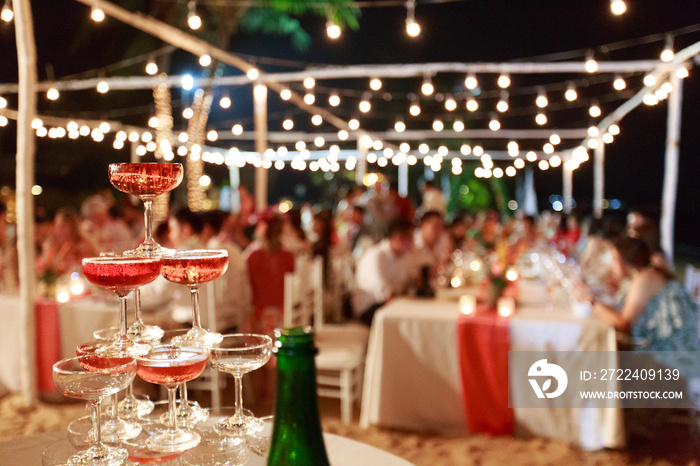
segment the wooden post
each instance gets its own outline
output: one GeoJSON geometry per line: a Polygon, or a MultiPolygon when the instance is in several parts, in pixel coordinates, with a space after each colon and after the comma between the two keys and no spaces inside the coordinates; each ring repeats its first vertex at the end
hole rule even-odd
{"type": "Polygon", "coordinates": [[[594,216],[599,219],[603,217],[604,182],[604,171],[605,151],[604,144],[601,138],[598,138],[598,144],[594,150],[594,179],[593,200],[594,216]]]}
{"type": "Polygon", "coordinates": [[[573,189],[572,182],[573,174],[573,170],[567,166],[567,163],[562,163],[563,190],[563,196],[564,212],[567,214],[571,213],[572,207],[572,201],[573,197],[572,193],[573,189]]]}
{"type": "Polygon", "coordinates": [[[682,81],[673,71],[669,78],[672,89],[668,99],[667,132],[664,178],[662,196],[662,209],[660,225],[660,238],[661,246],[666,254],[670,264],[673,265],[674,253],[674,223],[676,204],[680,136],[682,93],[682,81]]]}
{"type": "Polygon", "coordinates": [[[17,242],[19,265],[20,322],[22,327],[19,340],[20,350],[20,374],[23,399],[28,405],[37,399],[35,342],[35,286],[36,278],[34,264],[34,201],[31,192],[34,182],[35,139],[32,122],[36,114],[36,94],[35,89],[37,80],[36,59],[36,48],[34,36],[30,0],[14,0],[14,6],[19,78],[17,134],[16,183],[17,228],[17,242]]]}
{"type": "MultiPolygon", "coordinates": [[[[256,137],[255,138],[255,149],[262,159],[267,148],[267,87],[257,83],[254,87],[254,121],[256,137]]],[[[266,168],[261,166],[255,168],[255,194],[256,210],[263,210],[267,208],[268,202],[267,196],[268,194],[268,173],[266,168]]]]}

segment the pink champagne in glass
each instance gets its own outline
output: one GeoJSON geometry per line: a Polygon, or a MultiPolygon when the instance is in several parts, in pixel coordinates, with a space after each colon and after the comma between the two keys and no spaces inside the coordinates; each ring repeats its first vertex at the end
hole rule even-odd
{"type": "Polygon", "coordinates": [[[104,357],[110,357],[136,356],[148,352],[150,346],[146,344],[133,342],[127,338],[126,316],[127,308],[126,296],[132,291],[155,280],[160,275],[161,263],[158,258],[149,258],[114,256],[101,257],[85,258],[82,262],[84,276],[88,281],[97,286],[114,291],[118,295],[120,303],[120,331],[109,344],[97,350],[96,355],[104,357]]]}
{"type": "Polygon", "coordinates": [[[198,290],[202,284],[220,277],[225,273],[228,267],[228,252],[224,250],[215,250],[202,249],[196,250],[183,251],[163,256],[161,273],[163,277],[170,281],[188,286],[191,292],[193,308],[193,327],[184,335],[172,339],[177,344],[185,342],[192,345],[209,346],[220,341],[222,337],[220,333],[210,332],[202,328],[200,315],[198,290]]]}
{"type": "Polygon", "coordinates": [[[164,254],[167,250],[154,241],[152,234],[153,229],[152,206],[153,199],[159,195],[171,191],[181,183],[183,176],[183,169],[182,164],[176,163],[117,163],[109,165],[109,179],[113,186],[121,191],[138,196],[144,204],[145,237],[144,242],[136,249],[126,254],[150,257],[154,257],[164,254]]]}

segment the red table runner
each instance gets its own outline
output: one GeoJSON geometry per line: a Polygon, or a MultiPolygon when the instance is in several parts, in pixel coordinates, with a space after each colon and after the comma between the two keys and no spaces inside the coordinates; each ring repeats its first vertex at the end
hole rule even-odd
{"type": "Polygon", "coordinates": [[[58,305],[55,301],[45,300],[37,300],[35,304],[36,355],[37,369],[37,387],[40,392],[56,392],[53,380],[52,371],[53,364],[61,359],[61,347],[59,313],[58,305]]]}
{"type": "MultiPolygon", "coordinates": [[[[510,348],[509,319],[501,316],[493,309],[486,308],[484,304],[478,304],[475,315],[460,315],[457,324],[458,347],[462,380],[464,406],[468,429],[472,433],[484,433],[492,435],[513,435],[514,419],[513,410],[509,408],[508,389],[508,352],[510,348]]],[[[517,296],[517,285],[513,284],[505,289],[503,295],[513,297],[517,296]]]]}

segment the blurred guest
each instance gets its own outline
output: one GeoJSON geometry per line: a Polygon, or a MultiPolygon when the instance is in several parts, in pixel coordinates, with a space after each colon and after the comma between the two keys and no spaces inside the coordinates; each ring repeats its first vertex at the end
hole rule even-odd
{"type": "Polygon", "coordinates": [[[627,234],[631,237],[638,238],[645,242],[651,253],[651,260],[652,264],[660,268],[668,270],[670,272],[672,268],[665,253],[662,249],[660,243],[659,223],[658,216],[654,208],[648,207],[638,207],[629,212],[627,219],[627,234]]]}
{"type": "Polygon", "coordinates": [[[19,282],[18,275],[18,259],[16,243],[16,237],[11,231],[10,226],[7,221],[7,209],[5,204],[0,201],[0,293],[14,293],[17,291],[19,282]]]}
{"type": "Polygon", "coordinates": [[[336,242],[334,237],[333,220],[332,212],[329,210],[322,210],[315,215],[314,220],[313,229],[317,239],[312,246],[312,256],[321,256],[323,260],[324,284],[327,284],[330,271],[330,261],[332,248],[336,242]]]}
{"type": "Polygon", "coordinates": [[[414,248],[410,255],[413,268],[412,273],[416,276],[423,267],[429,267],[432,271],[439,264],[445,263],[448,260],[451,253],[449,235],[445,229],[443,218],[441,213],[437,211],[429,211],[424,213],[421,218],[419,227],[414,231],[414,248]]]}
{"type": "Polygon", "coordinates": [[[364,209],[359,206],[354,206],[352,209],[352,214],[349,223],[346,240],[347,248],[355,259],[359,259],[363,254],[374,242],[365,223],[365,218],[364,209]]]}
{"type": "Polygon", "coordinates": [[[80,217],[77,211],[71,208],[62,208],[57,213],[54,219],[52,233],[43,243],[41,253],[36,260],[36,270],[41,275],[52,275],[54,278],[59,275],[76,270],[82,270],[82,258],[96,256],[100,252],[91,240],[82,234],[80,228],[80,217]]]}
{"type": "Polygon", "coordinates": [[[676,281],[665,269],[661,269],[651,264],[651,254],[645,242],[639,239],[622,236],[615,240],[614,267],[619,279],[629,277],[631,281],[621,308],[618,310],[592,299],[594,306],[594,313],[620,331],[631,335],[634,348],[646,351],[699,351],[698,330],[699,315],[697,306],[682,285],[676,281]]]}
{"type": "Polygon", "coordinates": [[[108,203],[105,199],[98,195],[93,195],[84,200],[81,206],[81,212],[83,219],[81,226],[83,233],[92,240],[100,252],[110,252],[119,254],[126,250],[136,246],[136,242],[126,224],[123,220],[115,218],[110,215],[110,208],[108,203]]]}
{"type": "Polygon", "coordinates": [[[145,237],[144,231],[145,229],[143,205],[140,201],[138,204],[132,203],[128,197],[125,197],[120,204],[121,218],[123,220],[130,232],[130,236],[134,239],[137,244],[143,241],[145,237]]]}
{"type": "Polygon", "coordinates": [[[36,256],[41,254],[43,244],[51,234],[53,230],[53,219],[46,210],[46,209],[41,206],[36,206],[35,213],[35,227],[34,236],[35,252],[36,256]]]}
{"type": "Polygon", "coordinates": [[[412,201],[407,197],[400,195],[398,191],[398,184],[395,182],[390,182],[388,186],[388,198],[391,202],[393,214],[392,213],[392,218],[401,218],[409,221],[413,221],[416,209],[412,201]]]}
{"type": "Polygon", "coordinates": [[[371,325],[374,314],[379,307],[393,297],[403,294],[407,289],[410,283],[409,267],[407,261],[407,254],[413,247],[413,227],[411,223],[403,219],[396,219],[389,223],[389,232],[387,238],[369,248],[358,261],[356,269],[356,286],[352,296],[352,305],[354,315],[367,325],[371,325]]]}
{"type": "Polygon", "coordinates": [[[366,192],[363,197],[363,203],[365,207],[365,213],[368,218],[367,224],[373,238],[377,241],[386,236],[389,222],[393,219],[394,212],[388,198],[388,185],[379,180],[373,187],[373,189],[366,192]]]}
{"type": "Polygon", "coordinates": [[[291,209],[282,217],[283,223],[283,233],[281,239],[283,249],[291,252],[296,256],[305,255],[311,253],[312,245],[308,238],[302,226],[300,209],[291,209]]]}
{"type": "Polygon", "coordinates": [[[617,224],[611,219],[593,219],[589,227],[588,234],[578,261],[581,266],[581,278],[591,289],[596,294],[597,299],[609,305],[613,305],[618,302],[617,296],[622,285],[616,272],[614,264],[615,258],[615,249],[613,241],[622,231],[622,225],[617,224]]]}
{"type": "Polygon", "coordinates": [[[183,250],[200,249],[206,247],[200,236],[203,230],[203,224],[201,219],[198,215],[186,208],[181,208],[173,215],[168,219],[169,236],[171,243],[176,250],[183,250]]]}
{"type": "Polygon", "coordinates": [[[465,217],[457,214],[450,224],[448,228],[451,250],[464,249],[467,245],[467,233],[469,226],[465,217]]]}
{"type": "Polygon", "coordinates": [[[442,193],[434,184],[432,180],[426,180],[424,183],[422,193],[422,201],[421,208],[422,212],[436,211],[444,216],[447,211],[447,203],[442,193]]]}
{"type": "Polygon", "coordinates": [[[284,277],[286,273],[295,271],[295,258],[291,252],[283,250],[281,241],[282,229],[282,221],[277,217],[272,217],[266,223],[264,240],[261,247],[251,252],[247,260],[249,277],[251,285],[254,313],[248,324],[249,330],[269,334],[281,324],[284,301],[284,277]]]}

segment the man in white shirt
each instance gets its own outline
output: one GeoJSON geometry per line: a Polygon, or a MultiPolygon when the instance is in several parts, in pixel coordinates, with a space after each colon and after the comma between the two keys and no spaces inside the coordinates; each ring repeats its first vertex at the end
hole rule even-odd
{"type": "MultiPolygon", "coordinates": [[[[419,228],[414,232],[414,249],[410,252],[408,260],[410,261],[410,273],[415,279],[426,278],[421,276],[421,270],[428,266],[431,276],[435,271],[437,265],[444,263],[449,259],[451,251],[449,237],[445,229],[442,214],[436,211],[429,211],[424,213],[421,219],[419,228]]],[[[422,283],[422,286],[427,286],[427,283],[422,283]]]]}
{"type": "Polygon", "coordinates": [[[413,248],[413,228],[410,222],[402,219],[390,221],[388,237],[366,250],[357,263],[356,272],[356,286],[352,296],[353,312],[361,321],[370,326],[374,314],[379,307],[393,297],[405,292],[410,282],[409,268],[406,260],[407,254],[413,248]]]}

